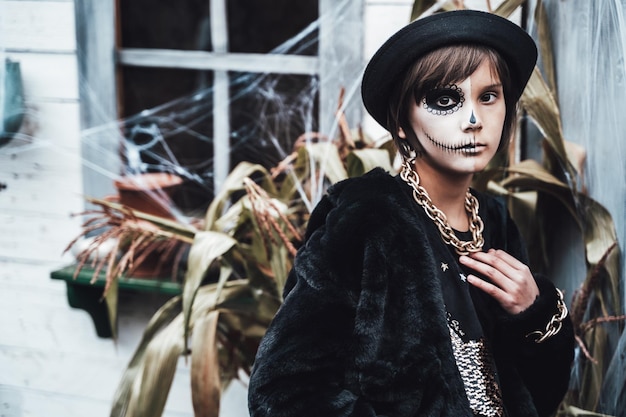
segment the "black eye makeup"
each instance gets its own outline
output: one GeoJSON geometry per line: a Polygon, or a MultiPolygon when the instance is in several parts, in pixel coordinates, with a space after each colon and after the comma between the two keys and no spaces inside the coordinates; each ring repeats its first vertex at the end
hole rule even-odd
{"type": "Polygon", "coordinates": [[[450,84],[446,86],[436,88],[426,93],[422,101],[424,108],[430,113],[438,115],[443,115],[450,114],[458,110],[463,105],[464,99],[464,95],[460,87],[454,84],[450,84]]]}

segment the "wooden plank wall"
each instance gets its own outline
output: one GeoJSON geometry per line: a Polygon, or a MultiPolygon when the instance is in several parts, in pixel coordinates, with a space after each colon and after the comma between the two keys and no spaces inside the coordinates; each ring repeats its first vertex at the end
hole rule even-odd
{"type": "MultiPolygon", "coordinates": [[[[369,29],[363,31],[364,41],[364,56],[367,61],[383,43],[388,38],[400,28],[409,23],[413,4],[413,0],[367,0],[366,3],[364,21],[364,27],[369,29]]],[[[366,114],[363,123],[363,129],[372,137],[376,139],[386,137],[389,133],[381,127],[373,118],[366,114]]]]}
{"type": "MultiPolygon", "coordinates": [[[[126,295],[123,300],[120,315],[120,338],[116,347],[111,340],[97,338],[88,313],[70,308],[67,303],[64,283],[48,278],[51,271],[72,261],[72,255],[62,255],[63,248],[80,230],[79,220],[70,216],[83,210],[79,117],[80,105],[79,98],[73,0],[0,0],[0,58],[8,57],[21,63],[28,113],[19,137],[0,149],[0,183],[7,186],[0,193],[0,403],[2,416],[31,416],[62,417],[107,416],[116,385],[149,317],[162,300],[156,297],[126,295]]],[[[369,56],[391,32],[408,21],[412,0],[367,0],[365,12],[365,26],[375,30],[365,30],[365,58],[369,56]]],[[[188,386],[189,368],[181,362],[167,405],[166,416],[192,416],[188,386]]],[[[222,416],[246,416],[245,388],[235,384],[224,399],[222,416]]]]}
{"type": "MultiPolygon", "coordinates": [[[[0,59],[9,58],[20,63],[27,105],[27,114],[19,136],[0,149],[0,183],[7,187],[0,192],[0,403],[2,416],[107,416],[117,383],[139,339],[143,327],[162,299],[154,297],[126,295],[120,313],[120,338],[117,346],[109,339],[98,339],[88,313],[68,307],[64,282],[50,280],[51,271],[72,261],[72,255],[62,255],[63,249],[80,230],[80,220],[70,215],[83,210],[77,65],[73,0],[44,1],[0,0],[0,59]]],[[[188,386],[189,368],[181,364],[168,402],[166,416],[192,416],[188,386]]]]}

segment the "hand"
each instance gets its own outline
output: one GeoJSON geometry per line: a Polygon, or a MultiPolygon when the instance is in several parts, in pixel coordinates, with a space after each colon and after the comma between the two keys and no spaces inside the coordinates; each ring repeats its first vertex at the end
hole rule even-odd
{"type": "Polygon", "coordinates": [[[473,253],[468,256],[460,256],[459,262],[481,274],[490,280],[489,282],[472,275],[468,275],[468,282],[493,297],[502,307],[506,311],[511,314],[517,314],[527,309],[535,300],[540,293],[529,267],[502,250],[491,249],[487,252],[479,252],[473,253]]]}

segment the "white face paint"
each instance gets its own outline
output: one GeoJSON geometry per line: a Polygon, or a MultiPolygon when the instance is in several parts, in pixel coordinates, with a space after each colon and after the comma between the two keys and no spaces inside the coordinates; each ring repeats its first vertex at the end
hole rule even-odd
{"type": "Polygon", "coordinates": [[[424,155],[418,163],[426,163],[435,169],[458,174],[469,174],[478,172],[485,168],[497,151],[501,138],[506,112],[503,89],[500,81],[488,61],[484,61],[471,76],[460,83],[439,87],[426,93],[425,97],[418,103],[413,103],[410,109],[409,121],[424,151],[424,155]]]}

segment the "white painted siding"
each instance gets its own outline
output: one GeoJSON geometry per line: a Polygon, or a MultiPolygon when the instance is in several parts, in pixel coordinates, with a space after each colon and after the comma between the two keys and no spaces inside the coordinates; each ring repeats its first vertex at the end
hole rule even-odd
{"type": "MultiPolygon", "coordinates": [[[[80,146],[78,85],[73,1],[0,1],[0,59],[9,58],[20,63],[28,111],[19,137],[0,149],[0,182],[7,187],[0,192],[0,332],[0,403],[3,416],[63,417],[107,416],[115,388],[151,313],[156,309],[158,300],[128,299],[120,313],[120,339],[116,347],[111,340],[97,338],[91,319],[86,312],[69,308],[64,282],[50,280],[50,271],[73,261],[70,255],[61,256],[63,249],[80,230],[80,220],[70,216],[83,210],[80,146]]],[[[167,407],[167,416],[190,416],[191,408],[187,386],[188,369],[181,365],[167,407]]]]}
{"type": "MultiPolygon", "coordinates": [[[[411,12],[413,5],[413,0],[367,0],[366,3],[364,21],[364,27],[367,28],[364,32],[364,56],[367,62],[385,40],[402,27],[410,22],[411,12]]],[[[374,138],[382,138],[387,136],[388,132],[381,127],[373,118],[365,113],[363,124],[364,131],[374,138]]]]}

